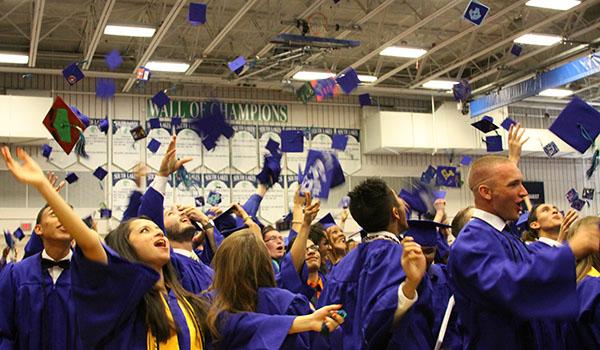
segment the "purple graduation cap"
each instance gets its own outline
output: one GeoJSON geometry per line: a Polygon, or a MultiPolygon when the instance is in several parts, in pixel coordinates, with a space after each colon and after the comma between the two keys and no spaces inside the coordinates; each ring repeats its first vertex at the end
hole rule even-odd
{"type": "Polygon", "coordinates": [[[459,184],[457,168],[452,166],[438,166],[436,170],[436,186],[459,187],[459,184]]]}
{"type": "Polygon", "coordinates": [[[300,186],[300,193],[310,192],[314,198],[328,198],[329,190],[338,186],[345,182],[345,177],[338,159],[334,152],[315,150],[311,149],[308,153],[305,169],[303,173],[303,180],[300,186]]]}
{"type": "Polygon", "coordinates": [[[233,136],[234,130],[226,121],[218,102],[210,102],[206,109],[208,112],[204,117],[190,121],[190,127],[202,137],[204,146],[209,150],[216,148],[216,142],[219,138],[222,135],[229,139],[233,136]],[[216,104],[216,108],[214,108],[216,104]]]}
{"type": "Polygon", "coordinates": [[[356,71],[351,67],[339,74],[336,78],[338,84],[344,92],[345,94],[349,94],[357,88],[360,82],[356,71]]]}
{"type": "Polygon", "coordinates": [[[524,211],[519,217],[516,223],[517,228],[519,232],[523,232],[528,229],[528,225],[527,225],[529,217],[529,213],[528,211],[524,211]]]}
{"type": "Polygon", "coordinates": [[[454,100],[464,102],[468,101],[471,97],[471,86],[468,80],[464,79],[458,83],[453,85],[452,91],[453,91],[454,100]]]}
{"type": "Polygon", "coordinates": [[[100,120],[99,127],[100,131],[106,134],[107,134],[109,127],[109,121],[107,118],[100,120]]]}
{"type": "Polygon", "coordinates": [[[429,220],[408,220],[408,224],[409,228],[404,234],[405,236],[409,236],[413,237],[415,241],[419,244],[424,247],[435,247],[437,244],[439,234],[437,228],[450,228],[451,226],[433,221],[429,220]]]}
{"type": "Polygon", "coordinates": [[[45,143],[42,147],[42,153],[43,157],[44,157],[49,160],[49,158],[51,154],[53,149],[50,145],[46,144],[45,143]]]}
{"type": "Polygon", "coordinates": [[[341,151],[345,151],[348,141],[348,135],[339,134],[335,134],[333,135],[332,144],[332,148],[341,151]]]}
{"type": "Polygon", "coordinates": [[[146,138],[147,135],[145,129],[140,125],[138,125],[130,130],[130,132],[132,136],[135,141],[142,140],[140,139],[146,138]]]}
{"type": "Polygon", "coordinates": [[[443,199],[447,196],[446,195],[447,192],[443,190],[435,190],[433,191],[434,199],[443,199]]]}
{"type": "Polygon", "coordinates": [[[469,155],[464,155],[459,163],[464,166],[469,166],[472,162],[472,157],[468,156],[469,155]]]}
{"type": "Polygon", "coordinates": [[[282,130],[280,134],[281,142],[281,152],[288,153],[300,153],[304,151],[304,132],[301,130],[282,130]]]}
{"type": "Polygon", "coordinates": [[[161,127],[160,121],[159,118],[152,118],[148,120],[148,124],[151,130],[152,129],[157,129],[161,127]]]}
{"type": "Polygon", "coordinates": [[[399,196],[401,198],[410,206],[410,209],[415,211],[420,214],[433,214],[435,210],[433,206],[433,203],[435,199],[432,188],[422,183],[418,183],[413,186],[411,191],[403,189],[400,191],[399,196]]]}
{"type": "Polygon", "coordinates": [[[152,138],[148,144],[147,147],[148,151],[149,149],[152,153],[156,153],[160,147],[161,145],[161,143],[157,140],[154,138],[152,138]]]}
{"type": "Polygon", "coordinates": [[[108,99],[113,98],[116,92],[116,84],[114,79],[106,78],[96,78],[96,96],[103,99],[108,99]]]}
{"type": "Polygon", "coordinates": [[[515,56],[518,57],[521,55],[523,48],[523,46],[519,44],[515,43],[514,43],[511,48],[510,53],[515,56]]]}
{"type": "Polygon", "coordinates": [[[581,153],[585,153],[588,148],[593,145],[594,141],[600,133],[600,113],[595,109],[577,96],[574,96],[570,102],[563,110],[552,124],[549,129],[554,134],[581,153]]]}
{"type": "Polygon", "coordinates": [[[554,156],[555,155],[559,152],[559,150],[555,142],[553,141],[551,141],[551,142],[544,146],[543,149],[547,156],[550,157],[554,156]]]}
{"type": "Polygon", "coordinates": [[[13,234],[19,241],[23,240],[23,239],[25,236],[24,232],[22,231],[21,227],[18,227],[13,233],[13,234]]]}
{"type": "Polygon", "coordinates": [[[245,64],[246,64],[246,60],[244,56],[239,56],[234,60],[230,62],[228,62],[228,66],[231,71],[238,75],[242,72],[245,64]]]}
{"type": "Polygon", "coordinates": [[[496,135],[492,136],[487,136],[485,140],[484,141],[486,144],[486,148],[487,152],[499,152],[503,151],[502,142],[502,137],[499,135],[496,135]]]}
{"type": "Polygon", "coordinates": [[[206,15],[207,5],[203,3],[190,3],[189,6],[188,20],[191,24],[195,26],[206,23],[206,15]]]}
{"type": "Polygon", "coordinates": [[[196,208],[197,207],[203,207],[205,204],[205,200],[203,196],[199,196],[194,198],[196,208]]]}
{"type": "Polygon", "coordinates": [[[428,184],[433,180],[436,174],[436,168],[431,165],[429,165],[427,169],[422,173],[421,177],[421,181],[428,184]]]}
{"type": "Polygon", "coordinates": [[[348,196],[343,196],[338,204],[338,207],[341,208],[345,209],[349,207],[350,203],[350,197],[348,196]]]}
{"type": "Polygon", "coordinates": [[[161,109],[170,102],[170,98],[169,97],[165,92],[164,90],[161,90],[152,97],[152,102],[160,109],[161,109]]]}
{"type": "Polygon", "coordinates": [[[103,167],[99,166],[93,173],[93,175],[101,181],[105,178],[108,173],[103,167]]]}
{"type": "Polygon", "coordinates": [[[271,138],[270,137],[265,147],[271,154],[272,155],[274,155],[278,153],[280,144],[271,138]]]}
{"type": "Polygon", "coordinates": [[[81,112],[75,105],[70,105],[71,109],[83,124],[85,127],[86,128],[89,126],[90,122],[89,117],[81,112]]]}
{"type": "Polygon", "coordinates": [[[501,124],[501,127],[508,131],[513,124],[517,124],[516,121],[515,121],[509,117],[505,118],[501,124]]]}
{"type": "Polygon", "coordinates": [[[65,179],[69,184],[73,184],[75,182],[79,179],[77,175],[74,172],[70,172],[66,175],[65,179]]]}
{"type": "Polygon", "coordinates": [[[361,107],[368,106],[372,105],[372,100],[370,94],[366,93],[364,94],[360,94],[359,97],[359,102],[361,107]]]}
{"type": "Polygon", "coordinates": [[[93,229],[93,216],[91,215],[89,215],[82,219],[84,223],[85,223],[87,227],[93,229]]]}
{"type": "Polygon", "coordinates": [[[278,220],[277,220],[275,224],[278,231],[283,231],[290,230],[292,222],[293,216],[291,212],[288,212],[287,214],[278,220]]]}
{"type": "Polygon", "coordinates": [[[280,153],[276,153],[271,155],[265,155],[263,164],[263,168],[256,177],[258,182],[267,186],[267,187],[271,187],[274,183],[278,182],[281,171],[281,157],[282,157],[280,153]]]}
{"type": "Polygon", "coordinates": [[[565,196],[569,203],[571,203],[575,200],[579,198],[579,195],[577,191],[573,188],[567,192],[565,196]]]}
{"type": "Polygon", "coordinates": [[[10,249],[14,249],[14,245],[15,243],[12,237],[12,235],[9,230],[4,230],[4,236],[6,244],[10,249]]]}
{"type": "Polygon", "coordinates": [[[104,219],[107,219],[112,217],[112,210],[111,210],[107,208],[101,208],[100,211],[100,217],[104,219]]]}
{"type": "Polygon", "coordinates": [[[81,70],[78,65],[78,63],[73,63],[64,68],[63,71],[63,75],[65,79],[68,83],[69,85],[73,85],[84,78],[85,76],[83,72],[81,70]]]}
{"type": "Polygon", "coordinates": [[[176,127],[181,125],[182,121],[181,117],[177,116],[173,116],[171,120],[171,122],[172,126],[176,127]]]}
{"type": "Polygon", "coordinates": [[[221,193],[217,192],[218,191],[211,190],[208,195],[207,199],[206,200],[209,205],[214,206],[218,206],[222,201],[222,197],[221,193]]]}
{"type": "Polygon", "coordinates": [[[586,203],[587,202],[579,198],[578,198],[571,202],[571,207],[578,211],[581,211],[585,205],[586,203]]]}
{"type": "Polygon", "coordinates": [[[105,60],[107,67],[112,71],[116,70],[123,62],[123,60],[118,50],[114,49],[110,53],[106,55],[105,60]]]}
{"type": "Polygon", "coordinates": [[[482,119],[476,122],[471,124],[472,126],[481,131],[484,133],[488,133],[490,132],[498,129],[498,126],[494,125],[493,118],[489,116],[484,116],[482,119]]]}
{"type": "Polygon", "coordinates": [[[331,213],[327,213],[324,217],[321,218],[318,222],[323,225],[324,229],[326,230],[331,227],[337,225],[331,213]]]}

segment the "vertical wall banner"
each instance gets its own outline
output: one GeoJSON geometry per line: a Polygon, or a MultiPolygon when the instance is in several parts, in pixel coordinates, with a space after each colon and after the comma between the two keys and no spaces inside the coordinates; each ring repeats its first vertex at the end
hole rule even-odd
{"type": "Polygon", "coordinates": [[[117,128],[116,132],[112,135],[112,140],[113,164],[124,170],[130,170],[137,164],[140,162],[140,154],[142,145],[145,145],[145,140],[135,141],[132,137],[130,130],[139,125],[139,121],[123,120],[115,120],[114,123],[117,128]]]}
{"type": "Polygon", "coordinates": [[[361,153],[360,140],[360,129],[349,129],[339,128],[334,131],[338,134],[348,135],[348,141],[346,149],[344,152],[338,151],[338,159],[345,173],[352,174],[356,172],[361,169],[362,165],[361,153]]]}
{"type": "Polygon", "coordinates": [[[285,177],[287,177],[288,205],[289,210],[290,209],[294,207],[293,206],[294,196],[299,187],[298,179],[297,175],[289,175],[285,177]]]}
{"type": "Polygon", "coordinates": [[[232,174],[232,203],[238,203],[243,204],[247,201],[249,197],[255,193],[256,189],[256,179],[255,175],[249,174],[232,174]]]}
{"type": "Polygon", "coordinates": [[[191,157],[193,161],[187,162],[185,166],[189,173],[190,172],[194,171],[202,166],[202,155],[203,145],[200,136],[195,131],[189,128],[189,122],[183,122],[175,128],[177,135],[177,156],[180,158],[191,157]]]}
{"type": "MultiPolygon", "coordinates": [[[[172,205],[173,205],[174,201],[173,177],[171,176],[170,175],[167,181],[165,192],[164,203],[163,203],[165,207],[172,205]]],[[[150,186],[156,176],[156,173],[149,173],[147,176],[147,186],[150,186]]]]}
{"type": "Polygon", "coordinates": [[[241,172],[246,173],[255,168],[258,167],[258,158],[257,153],[258,149],[257,134],[257,127],[254,125],[232,125],[235,131],[235,133],[231,140],[231,163],[233,167],[241,172]]]}
{"type": "Polygon", "coordinates": [[[278,182],[273,185],[269,190],[263,199],[261,204],[260,211],[260,217],[265,221],[271,224],[277,221],[280,217],[286,213],[285,205],[284,200],[284,187],[283,176],[280,176],[278,182]]]}
{"type": "Polygon", "coordinates": [[[48,142],[49,146],[53,149],[49,159],[50,163],[51,163],[62,169],[64,169],[76,163],[77,161],[77,156],[74,150],[68,155],[64,152],[58,143],[53,138],[48,142]]]}
{"type": "Polygon", "coordinates": [[[545,199],[544,182],[532,181],[524,181],[523,184],[529,194],[529,197],[531,201],[532,206],[545,203],[545,199]]]}
{"type": "Polygon", "coordinates": [[[299,153],[285,153],[286,157],[286,164],[288,169],[293,172],[297,174],[299,164],[303,168],[306,161],[307,156],[309,147],[311,149],[310,139],[311,135],[309,130],[305,128],[297,127],[299,128],[289,128],[292,129],[299,130],[303,130],[304,138],[304,148],[303,152],[299,153]]]}
{"type": "Polygon", "coordinates": [[[202,175],[199,173],[188,173],[188,177],[191,183],[190,186],[186,188],[185,184],[181,181],[176,180],[176,203],[186,206],[195,206],[195,198],[199,196],[204,196],[202,185],[202,175]]]}
{"type": "MultiPolygon", "coordinates": [[[[148,166],[157,171],[160,169],[160,165],[165,154],[169,144],[171,140],[171,121],[161,121],[161,128],[149,129],[149,125],[146,126],[146,130],[149,130],[146,139],[145,138],[146,145],[153,139],[155,139],[161,143],[161,144],[157,152],[153,153],[147,150],[147,162],[148,166]]],[[[178,157],[182,157],[178,153],[178,157]]]]}
{"type": "Polygon", "coordinates": [[[332,145],[332,139],[334,131],[333,128],[320,128],[311,128],[311,143],[310,148],[314,149],[323,150],[330,150],[332,145]]]}
{"type": "Polygon", "coordinates": [[[214,149],[210,151],[205,149],[203,150],[204,164],[205,167],[214,172],[220,172],[226,168],[230,166],[230,142],[226,137],[221,136],[217,141],[217,145],[214,149]]]}
{"type": "Polygon", "coordinates": [[[268,152],[265,147],[270,138],[281,144],[281,139],[279,135],[282,129],[280,126],[258,126],[259,140],[259,152],[258,150],[259,158],[259,168],[262,168],[264,159],[264,155],[268,152]]]}
{"type": "MultiPolygon", "coordinates": [[[[218,207],[224,208],[228,208],[232,202],[231,197],[231,180],[229,174],[203,174],[203,179],[205,199],[207,198],[210,191],[215,191],[221,194],[221,203],[218,207]]],[[[211,207],[210,206],[207,202],[207,207],[211,207]]]]}
{"type": "Polygon", "coordinates": [[[121,172],[113,172],[112,175],[112,212],[112,217],[120,221],[123,217],[123,214],[127,208],[132,191],[136,190],[137,186],[135,182],[135,178],[133,173],[121,172]]]}
{"type": "Polygon", "coordinates": [[[86,151],[89,156],[89,158],[80,157],[80,163],[89,168],[94,169],[107,163],[107,147],[108,137],[100,130],[99,126],[101,119],[90,119],[90,125],[85,129],[84,134],[86,141],[86,151]]]}

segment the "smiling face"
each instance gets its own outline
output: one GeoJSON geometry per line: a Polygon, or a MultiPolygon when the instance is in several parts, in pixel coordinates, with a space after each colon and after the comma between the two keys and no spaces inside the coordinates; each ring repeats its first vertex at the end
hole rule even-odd
{"type": "Polygon", "coordinates": [[[169,208],[164,211],[164,221],[165,229],[168,235],[173,239],[178,240],[179,236],[184,235],[189,236],[189,233],[192,232],[191,237],[189,237],[190,241],[196,230],[192,224],[189,218],[181,213],[175,206],[169,208]]]}
{"type": "Polygon", "coordinates": [[[326,228],[326,233],[329,240],[333,249],[340,251],[347,249],[346,242],[346,238],[343,232],[339,226],[335,225],[326,228]]]}
{"type": "Polygon", "coordinates": [[[505,163],[497,166],[495,172],[493,184],[491,186],[491,204],[494,209],[496,214],[505,220],[518,220],[521,209],[521,204],[528,193],[523,184],[523,176],[520,170],[512,163],[505,163]]]}
{"type": "Polygon", "coordinates": [[[65,228],[60,222],[51,207],[47,207],[42,210],[39,222],[34,229],[35,233],[42,237],[44,242],[49,242],[64,243],[69,244],[72,240],[71,236],[67,233],[65,228]]]}
{"type": "Polygon", "coordinates": [[[272,259],[280,259],[284,256],[285,252],[285,246],[283,236],[276,230],[270,230],[264,234],[264,240],[270,255],[272,259]]]}
{"type": "Polygon", "coordinates": [[[318,271],[321,265],[321,256],[319,252],[320,247],[316,245],[312,240],[308,239],[307,241],[307,245],[305,257],[305,261],[309,272],[314,272],[318,271]]]}
{"type": "Polygon", "coordinates": [[[540,204],[535,210],[536,220],[530,223],[530,228],[537,230],[542,230],[548,232],[554,232],[559,230],[564,218],[556,206],[549,204],[540,204]]]}
{"type": "Polygon", "coordinates": [[[159,270],[170,260],[170,245],[168,240],[159,227],[152,221],[145,219],[134,219],[129,225],[129,234],[128,239],[129,243],[134,250],[140,262],[144,263],[158,270],[159,270]]]}

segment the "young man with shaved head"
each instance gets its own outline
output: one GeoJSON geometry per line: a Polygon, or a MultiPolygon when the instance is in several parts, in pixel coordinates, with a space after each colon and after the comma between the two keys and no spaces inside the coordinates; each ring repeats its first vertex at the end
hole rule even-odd
{"type": "Polygon", "coordinates": [[[577,317],[578,305],[576,289],[575,260],[600,250],[600,233],[599,229],[581,228],[569,242],[555,249],[547,249],[532,253],[509,227],[506,221],[515,221],[519,218],[520,204],[528,194],[523,185],[523,176],[515,163],[503,157],[489,156],[480,159],[473,163],[468,182],[474,197],[475,207],[472,220],[467,223],[452,247],[448,267],[450,283],[455,292],[456,308],[464,330],[463,345],[465,349],[534,349],[540,344],[536,342],[535,329],[538,320],[558,320],[577,317]]]}

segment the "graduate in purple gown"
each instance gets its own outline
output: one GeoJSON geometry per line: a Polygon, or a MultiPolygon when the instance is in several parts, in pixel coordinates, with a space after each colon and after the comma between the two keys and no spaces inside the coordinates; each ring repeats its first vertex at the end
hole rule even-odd
{"type": "MultiPolygon", "coordinates": [[[[77,250],[73,257],[71,269],[72,289],[77,319],[76,326],[66,325],[80,336],[84,349],[112,349],[121,348],[144,349],[202,349],[204,338],[203,326],[205,318],[206,303],[200,298],[184,290],[178,281],[170,260],[169,242],[158,225],[147,219],[133,219],[123,222],[106,237],[107,246],[103,245],[98,234],[86,225],[52,187],[44,177],[40,167],[21,149],[17,148],[17,154],[23,165],[13,160],[7,147],[2,147],[2,153],[8,168],[18,180],[36,188],[46,200],[61,224],[77,243],[77,250]]],[[[168,160],[165,165],[169,174],[180,167],[186,160],[176,161],[175,146],[175,137],[167,150],[168,160]]],[[[64,326],[65,321],[52,320],[58,325],[64,326]]]]}
{"type": "Polygon", "coordinates": [[[336,223],[332,215],[329,213],[322,218],[318,221],[324,226],[325,233],[331,246],[331,249],[329,253],[328,259],[331,265],[332,266],[337,264],[341,259],[347,255],[348,251],[348,247],[346,243],[346,238],[344,234],[343,230],[341,226],[336,223]]]}
{"type": "Polygon", "coordinates": [[[249,219],[248,229],[235,232],[226,238],[216,253],[214,263],[215,275],[213,284],[211,288],[212,302],[208,315],[207,321],[217,349],[299,349],[322,348],[327,345],[319,332],[325,327],[330,332],[343,323],[343,318],[335,312],[342,305],[330,305],[312,313],[307,298],[276,287],[274,274],[270,264],[270,258],[257,226],[249,219]],[[272,315],[270,321],[260,315],[272,315]]]}
{"type": "Polygon", "coordinates": [[[46,205],[38,213],[33,236],[38,236],[43,240],[45,249],[17,263],[7,265],[0,276],[0,349],[81,349],[82,345],[77,331],[75,305],[72,294],[72,283],[70,266],[72,254],[71,249],[71,236],[59,220],[53,209],[46,205]]]}
{"type": "Polygon", "coordinates": [[[536,250],[547,247],[557,247],[561,245],[565,235],[571,224],[578,218],[578,214],[574,209],[570,209],[565,216],[560,212],[556,206],[547,203],[544,203],[533,206],[527,218],[527,232],[523,235],[524,241],[533,241],[527,246],[532,250],[536,250]]]}
{"type": "Polygon", "coordinates": [[[450,284],[455,294],[456,303],[455,310],[458,314],[463,332],[463,349],[530,349],[536,346],[531,320],[541,319],[549,321],[564,320],[576,316],[578,304],[576,290],[574,260],[600,249],[600,234],[599,230],[578,232],[571,241],[559,248],[532,253],[505,222],[519,218],[520,205],[527,193],[523,185],[523,177],[514,162],[502,157],[488,156],[473,162],[469,176],[469,186],[474,195],[476,209],[472,218],[462,230],[452,246],[448,266],[450,284]]]}
{"type": "Polygon", "coordinates": [[[409,236],[402,244],[399,239],[400,234],[407,229],[407,225],[404,204],[390,187],[382,179],[370,178],[354,188],[350,193],[350,211],[352,216],[367,234],[359,246],[342,259],[327,276],[327,281],[318,303],[322,305],[338,303],[343,305],[348,314],[339,337],[329,337],[333,349],[381,349],[386,347],[391,337],[395,323],[403,322],[402,318],[418,298],[416,290],[426,272],[426,260],[420,248],[409,236]]]}

